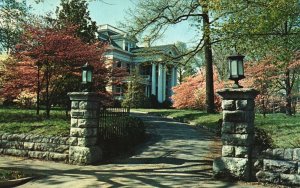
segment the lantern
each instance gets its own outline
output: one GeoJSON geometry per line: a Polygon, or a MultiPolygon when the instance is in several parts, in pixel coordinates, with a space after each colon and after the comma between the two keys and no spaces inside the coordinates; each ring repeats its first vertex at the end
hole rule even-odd
{"type": "Polygon", "coordinates": [[[233,55],[228,57],[229,67],[229,79],[235,81],[233,88],[241,88],[243,87],[239,85],[238,81],[244,78],[245,78],[244,73],[244,65],[243,60],[245,56],[241,55],[233,55]]]}
{"type": "Polygon", "coordinates": [[[93,66],[92,66],[87,63],[86,64],[82,66],[82,84],[85,92],[86,91],[90,91],[91,89],[92,82],[92,78],[93,66]]]}

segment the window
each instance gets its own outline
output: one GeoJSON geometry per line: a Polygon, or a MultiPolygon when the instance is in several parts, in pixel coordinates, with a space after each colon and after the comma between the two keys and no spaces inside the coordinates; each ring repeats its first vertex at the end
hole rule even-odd
{"type": "Polygon", "coordinates": [[[122,62],[121,61],[117,61],[117,67],[121,68],[122,66],[122,62]]]}
{"type": "Polygon", "coordinates": [[[143,75],[150,75],[152,70],[150,66],[140,66],[140,74],[143,75]]]}
{"type": "Polygon", "coordinates": [[[131,64],[127,63],[126,68],[127,72],[130,73],[130,65],[131,64]]]}
{"type": "Polygon", "coordinates": [[[117,96],[123,96],[123,87],[120,85],[116,85],[115,88],[115,93],[113,93],[117,96]]]}

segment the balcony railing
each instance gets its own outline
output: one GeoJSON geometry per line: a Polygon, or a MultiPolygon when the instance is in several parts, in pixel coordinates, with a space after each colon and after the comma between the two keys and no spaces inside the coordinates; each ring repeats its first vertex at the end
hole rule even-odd
{"type": "Polygon", "coordinates": [[[150,75],[139,75],[145,80],[150,81],[150,75]]]}
{"type": "MultiPolygon", "coordinates": [[[[148,84],[151,80],[151,79],[150,75],[141,75],[139,76],[143,79],[141,79],[141,83],[146,84],[148,84]]],[[[124,79],[124,82],[129,82],[130,80],[131,79],[128,78],[124,79]]]]}

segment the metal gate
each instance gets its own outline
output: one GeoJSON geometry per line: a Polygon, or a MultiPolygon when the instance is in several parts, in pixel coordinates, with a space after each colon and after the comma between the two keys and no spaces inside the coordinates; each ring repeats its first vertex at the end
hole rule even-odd
{"type": "Polygon", "coordinates": [[[99,117],[99,139],[102,140],[108,140],[116,138],[121,137],[127,136],[127,132],[126,129],[128,125],[127,126],[126,119],[130,114],[130,109],[128,108],[112,108],[102,107],[100,108],[99,117]]]}

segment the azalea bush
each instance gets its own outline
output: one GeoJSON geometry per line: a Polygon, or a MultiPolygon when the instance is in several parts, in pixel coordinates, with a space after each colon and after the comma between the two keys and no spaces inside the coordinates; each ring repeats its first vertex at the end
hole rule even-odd
{"type": "Polygon", "coordinates": [[[31,107],[35,106],[37,97],[36,98],[36,93],[28,91],[24,90],[26,91],[22,91],[17,97],[14,101],[17,105],[23,107],[27,108],[31,108],[31,107]]]}
{"type": "MultiPolygon", "coordinates": [[[[174,108],[181,109],[194,109],[205,110],[206,108],[206,99],[205,78],[205,71],[206,70],[202,69],[194,76],[193,76],[186,78],[184,82],[183,82],[179,85],[174,87],[173,89],[174,95],[172,96],[173,106],[174,108]]],[[[215,91],[218,89],[224,88],[224,86],[223,82],[219,80],[217,72],[215,68],[214,75],[214,87],[215,91]]],[[[214,96],[215,98],[215,105],[217,110],[220,110],[221,105],[221,101],[220,97],[215,94],[214,96]]]]}
{"type": "Polygon", "coordinates": [[[253,88],[259,91],[259,95],[255,98],[256,105],[256,109],[265,116],[267,113],[274,112],[282,112],[286,111],[287,115],[291,115],[290,112],[293,105],[294,100],[299,93],[296,88],[299,71],[300,62],[299,58],[295,55],[287,67],[283,62],[277,60],[273,56],[269,55],[259,61],[247,62],[245,68],[246,78],[243,80],[241,82],[244,87],[253,88]]]}

